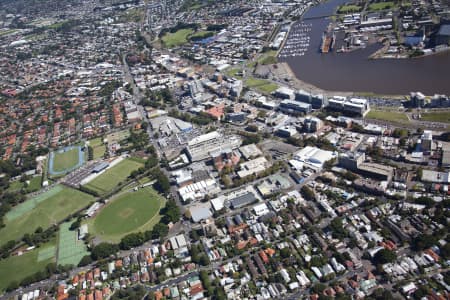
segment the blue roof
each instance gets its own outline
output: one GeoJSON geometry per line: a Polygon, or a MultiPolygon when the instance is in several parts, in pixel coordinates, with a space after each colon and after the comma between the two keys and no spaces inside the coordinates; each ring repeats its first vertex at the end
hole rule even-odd
{"type": "Polygon", "coordinates": [[[405,38],[405,44],[409,46],[416,46],[420,44],[423,40],[424,39],[420,36],[410,36],[405,38]]]}
{"type": "Polygon", "coordinates": [[[446,36],[450,36],[450,24],[444,24],[446,25],[441,25],[440,29],[438,33],[438,35],[446,36]]]}

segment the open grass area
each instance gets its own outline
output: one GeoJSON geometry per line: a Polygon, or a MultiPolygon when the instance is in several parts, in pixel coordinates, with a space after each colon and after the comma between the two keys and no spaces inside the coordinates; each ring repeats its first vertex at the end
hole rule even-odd
{"type": "Polygon", "coordinates": [[[183,11],[193,10],[197,10],[205,6],[205,4],[203,1],[199,0],[186,0],[185,2],[184,0],[180,10],[183,11]]]}
{"type": "Polygon", "coordinates": [[[59,172],[69,169],[77,164],[79,160],[79,151],[77,147],[76,147],[66,151],[56,151],[54,154],[54,160],[53,164],[54,168],[53,167],[54,171],[59,172]]]}
{"type": "Polygon", "coordinates": [[[252,78],[248,78],[250,79],[245,80],[245,85],[250,88],[253,88],[263,93],[271,93],[277,89],[278,85],[274,83],[272,83],[266,80],[262,79],[252,78]]]}
{"type": "Polygon", "coordinates": [[[242,70],[241,68],[228,68],[225,72],[226,75],[230,77],[233,77],[237,79],[242,79],[242,76],[236,74],[241,74],[242,70]]]}
{"type": "Polygon", "coordinates": [[[109,144],[110,143],[116,143],[121,141],[129,137],[130,135],[130,131],[128,130],[124,130],[120,131],[108,134],[106,138],[109,144]]]}
{"type": "Polygon", "coordinates": [[[112,199],[99,213],[94,219],[89,221],[89,231],[94,235],[104,241],[118,242],[125,235],[133,232],[151,230],[160,220],[159,210],[165,205],[165,199],[150,187],[145,187],[135,191],[134,190],[125,192],[112,199]]]}
{"type": "Polygon", "coordinates": [[[89,253],[85,244],[83,240],[78,240],[78,235],[77,230],[71,231],[69,229],[71,225],[70,221],[65,223],[61,224],[60,229],[58,241],[58,249],[57,264],[62,266],[67,265],[72,265],[76,266],[81,260],[84,256],[89,254],[89,253]]]}
{"type": "Polygon", "coordinates": [[[368,8],[371,11],[375,11],[389,9],[393,8],[396,6],[394,2],[379,2],[377,3],[371,3],[368,8]]]}
{"type": "Polygon", "coordinates": [[[102,158],[104,155],[106,151],[106,146],[107,145],[103,144],[103,138],[101,137],[97,137],[99,138],[96,138],[89,140],[89,146],[93,148],[94,158],[95,159],[102,158]]]}
{"type": "Polygon", "coordinates": [[[401,112],[388,111],[380,110],[373,110],[373,109],[364,117],[367,119],[373,119],[390,122],[403,124],[410,123],[406,114],[401,112]]]}
{"type": "Polygon", "coordinates": [[[256,66],[257,62],[255,61],[248,61],[246,64],[247,67],[250,68],[254,68],[256,66]]]}
{"type": "Polygon", "coordinates": [[[271,50],[269,51],[264,53],[257,59],[258,63],[264,65],[273,64],[277,63],[277,51],[273,50],[271,50]]]}
{"type": "Polygon", "coordinates": [[[85,186],[101,195],[108,193],[110,191],[120,183],[127,179],[131,172],[143,166],[143,164],[134,160],[130,159],[125,159],[113,167],[108,169],[102,174],[97,177],[87,184],[85,186]]]}
{"type": "Polygon", "coordinates": [[[205,31],[200,31],[196,32],[188,37],[190,38],[188,39],[196,41],[204,39],[210,37],[214,35],[214,33],[213,31],[209,31],[203,30],[205,31]]]}
{"type": "Polygon", "coordinates": [[[7,35],[12,34],[18,31],[17,29],[7,29],[9,30],[0,31],[0,36],[4,36],[7,35]]]}
{"type": "Polygon", "coordinates": [[[125,11],[119,18],[121,21],[132,22],[141,22],[144,16],[144,10],[136,8],[132,8],[125,11]]]}
{"type": "Polygon", "coordinates": [[[362,7],[358,5],[350,4],[348,5],[343,5],[338,8],[338,13],[344,14],[356,12],[360,12],[362,9],[362,7]]]}
{"type": "Polygon", "coordinates": [[[43,270],[50,263],[54,262],[55,258],[55,242],[54,240],[41,246],[20,256],[12,256],[6,259],[0,260],[0,294],[13,282],[18,282],[18,283],[27,277],[39,271],[43,270]]]}
{"type": "Polygon", "coordinates": [[[173,33],[167,33],[162,37],[162,41],[164,45],[165,46],[169,48],[170,48],[182,45],[188,42],[188,36],[190,36],[194,31],[195,30],[188,28],[190,29],[181,29],[173,33]]]}
{"type": "Polygon", "coordinates": [[[421,120],[426,121],[435,122],[450,123],[450,111],[446,111],[448,112],[436,112],[422,113],[421,116],[421,120]]]}
{"type": "Polygon", "coordinates": [[[41,187],[42,176],[35,176],[29,180],[29,184],[26,184],[26,182],[22,182],[18,180],[16,181],[11,182],[10,185],[7,190],[11,192],[18,191],[24,189],[26,193],[30,193],[33,192],[38,191],[41,187]]]}
{"type": "Polygon", "coordinates": [[[7,241],[20,239],[26,233],[32,233],[39,227],[45,229],[53,224],[61,221],[69,215],[77,211],[90,204],[94,199],[92,196],[74,189],[58,185],[48,191],[36,197],[30,199],[13,208],[6,216],[5,221],[5,227],[0,230],[0,245],[4,245],[7,241]]]}

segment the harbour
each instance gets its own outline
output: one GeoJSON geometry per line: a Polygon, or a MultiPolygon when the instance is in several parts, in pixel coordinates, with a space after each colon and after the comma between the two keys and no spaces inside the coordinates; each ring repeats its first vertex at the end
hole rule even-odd
{"type": "Polygon", "coordinates": [[[371,56],[384,46],[380,41],[366,39],[362,36],[351,41],[362,46],[349,50],[344,46],[346,42],[345,37],[342,31],[335,32],[330,26],[331,17],[337,8],[346,2],[342,0],[330,0],[310,8],[299,21],[292,25],[287,39],[279,53],[279,61],[287,63],[298,79],[325,90],[372,93],[381,94],[407,94],[413,91],[420,91],[428,95],[441,94],[450,94],[450,86],[448,79],[448,70],[450,66],[450,55],[449,51],[438,52],[418,58],[410,59],[384,58],[371,60],[371,56]]]}

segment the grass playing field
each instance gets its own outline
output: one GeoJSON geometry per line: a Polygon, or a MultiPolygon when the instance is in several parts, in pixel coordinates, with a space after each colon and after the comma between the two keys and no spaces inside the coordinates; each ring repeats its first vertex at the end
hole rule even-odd
{"type": "Polygon", "coordinates": [[[89,146],[93,148],[94,157],[93,158],[95,159],[102,158],[104,155],[106,151],[106,147],[103,143],[102,140],[104,139],[101,137],[96,138],[91,140],[89,140],[89,146]]]}
{"type": "Polygon", "coordinates": [[[143,166],[143,164],[133,160],[129,159],[125,159],[116,165],[107,170],[102,174],[97,177],[87,184],[85,186],[91,190],[95,191],[101,195],[106,193],[110,191],[120,183],[127,179],[131,172],[143,166]]]}
{"type": "Polygon", "coordinates": [[[0,294],[14,281],[18,283],[25,278],[45,268],[49,263],[54,262],[55,252],[55,240],[50,242],[41,246],[41,247],[28,252],[20,256],[12,256],[6,259],[0,260],[0,294]]]}
{"type": "Polygon", "coordinates": [[[245,81],[245,85],[250,88],[254,88],[258,90],[263,93],[271,93],[277,89],[279,85],[275,84],[263,79],[250,78],[246,80],[245,81]]]}
{"type": "Polygon", "coordinates": [[[97,237],[104,241],[118,242],[124,236],[129,233],[140,231],[150,230],[160,219],[159,211],[165,204],[165,200],[150,187],[141,188],[137,191],[128,191],[119,195],[103,208],[99,213],[89,224],[89,231],[97,237]]]}
{"type": "Polygon", "coordinates": [[[60,186],[58,185],[47,192],[28,200],[12,209],[6,216],[5,221],[5,227],[0,230],[0,245],[4,245],[7,241],[19,239],[26,233],[32,233],[39,227],[46,229],[52,224],[59,222],[69,215],[88,205],[95,199],[92,196],[71,188],[60,186]]]}
{"type": "Polygon", "coordinates": [[[182,45],[188,42],[188,36],[192,34],[195,31],[192,29],[181,29],[173,33],[167,33],[162,37],[162,41],[165,46],[169,48],[170,48],[182,45]]]}
{"type": "Polygon", "coordinates": [[[58,241],[58,252],[57,261],[58,265],[72,265],[77,266],[83,257],[84,256],[89,254],[89,253],[83,240],[78,240],[77,230],[71,231],[69,229],[71,224],[72,223],[69,222],[61,224],[60,229],[58,241]]]}
{"type": "Polygon", "coordinates": [[[70,169],[78,164],[79,160],[79,151],[78,147],[75,147],[65,152],[55,151],[54,153],[53,166],[53,170],[56,172],[61,172],[70,169]]]}

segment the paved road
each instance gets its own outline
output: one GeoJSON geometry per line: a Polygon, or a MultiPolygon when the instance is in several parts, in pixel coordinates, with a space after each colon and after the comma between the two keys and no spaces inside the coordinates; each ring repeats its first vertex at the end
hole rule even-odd
{"type": "Polygon", "coordinates": [[[179,284],[179,283],[184,281],[191,277],[200,275],[198,270],[194,270],[196,271],[193,271],[175,278],[166,280],[166,281],[160,284],[153,286],[145,286],[145,288],[149,291],[155,291],[160,290],[164,288],[173,286],[179,284]]]}

